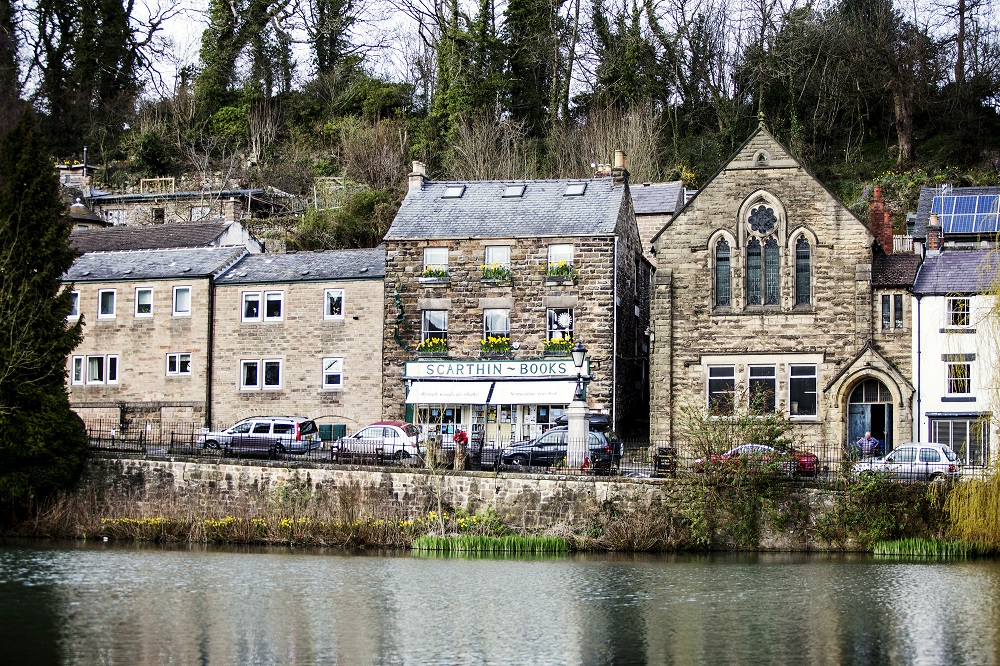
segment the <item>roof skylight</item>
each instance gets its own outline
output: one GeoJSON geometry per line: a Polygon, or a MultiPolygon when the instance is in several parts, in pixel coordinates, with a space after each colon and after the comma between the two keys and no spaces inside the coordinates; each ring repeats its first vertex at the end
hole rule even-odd
{"type": "Polygon", "coordinates": [[[462,198],[466,185],[453,185],[451,186],[447,186],[442,198],[462,198]]]}
{"type": "Polygon", "coordinates": [[[563,196],[581,196],[586,192],[587,182],[581,182],[579,183],[569,183],[563,196]]]}
{"type": "Polygon", "coordinates": [[[527,185],[521,184],[519,185],[511,185],[506,187],[502,195],[503,198],[518,198],[522,197],[525,191],[527,185]]]}

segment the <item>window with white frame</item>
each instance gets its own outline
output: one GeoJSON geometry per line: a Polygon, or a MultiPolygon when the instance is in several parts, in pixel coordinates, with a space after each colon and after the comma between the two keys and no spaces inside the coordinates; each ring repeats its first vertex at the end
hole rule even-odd
{"type": "Polygon", "coordinates": [[[344,315],[344,289],[326,289],[324,293],[324,319],[343,319],[344,315]]]}
{"type": "Polygon", "coordinates": [[[135,293],[135,317],[151,317],[153,314],[153,288],[136,288],[135,293]]]}
{"type": "Polygon", "coordinates": [[[190,316],[191,312],[191,287],[187,286],[178,286],[173,288],[173,316],[190,316]]]}
{"type": "Polygon", "coordinates": [[[815,416],[817,412],[817,365],[791,365],[789,383],[789,416],[815,416]]]}
{"type": "Polygon", "coordinates": [[[80,301],[80,295],[79,291],[70,291],[70,309],[67,318],[72,319],[78,318],[80,314],[80,309],[79,305],[80,301]]]}
{"type": "Polygon", "coordinates": [[[492,245],[485,248],[485,265],[490,266],[494,265],[510,268],[510,246],[506,245],[492,245]]]}
{"type": "Polygon", "coordinates": [[[282,361],[278,359],[245,359],[240,362],[240,389],[245,390],[271,390],[280,389],[282,385],[282,361]]]}
{"type": "Polygon", "coordinates": [[[421,340],[423,341],[434,338],[447,340],[448,322],[448,310],[423,310],[421,318],[421,340]]]}
{"type": "Polygon", "coordinates": [[[207,220],[211,212],[211,206],[192,206],[190,213],[190,221],[195,222],[207,220]]]}
{"type": "Polygon", "coordinates": [[[971,363],[947,363],[947,371],[946,392],[950,395],[964,395],[971,394],[971,363]]]}
{"type": "Polygon", "coordinates": [[[960,297],[958,298],[947,298],[947,325],[955,327],[966,327],[971,326],[970,298],[960,297]]]}
{"type": "Polygon", "coordinates": [[[484,338],[488,339],[492,337],[497,338],[510,338],[510,313],[509,309],[484,309],[483,322],[484,320],[484,338]]]}
{"type": "Polygon", "coordinates": [[[749,366],[749,373],[748,386],[749,406],[752,413],[765,413],[774,412],[776,407],[776,366],[749,366]]]}
{"type": "Polygon", "coordinates": [[[191,376],[191,353],[169,353],[166,357],[166,376],[191,376]]]}
{"type": "Polygon", "coordinates": [[[283,319],[283,301],[284,293],[279,291],[273,292],[264,292],[264,306],[263,321],[279,321],[283,319]]]}
{"type": "Polygon", "coordinates": [[[322,389],[342,389],[343,357],[327,357],[322,359],[322,389]]]}
{"type": "Polygon", "coordinates": [[[98,318],[114,318],[116,314],[116,289],[105,289],[98,292],[98,318]]]}
{"type": "Polygon", "coordinates": [[[242,297],[242,321],[246,322],[261,321],[261,296],[260,292],[243,292],[242,297]]]}
{"type": "Polygon", "coordinates": [[[85,383],[85,373],[84,369],[85,359],[83,356],[75,356],[71,358],[70,380],[72,385],[81,385],[85,383]]]}
{"type": "Polygon", "coordinates": [[[548,247],[548,263],[550,266],[562,262],[568,265],[572,265],[574,258],[574,246],[571,244],[550,244],[548,247]]]}
{"type": "Polygon", "coordinates": [[[268,322],[281,321],[283,317],[283,305],[284,291],[267,291],[263,292],[242,292],[242,322],[257,322],[261,321],[268,322]]]}
{"type": "Polygon", "coordinates": [[[547,324],[546,339],[551,340],[572,339],[574,328],[574,312],[572,308],[547,308],[547,324]]]}
{"type": "Polygon", "coordinates": [[[105,220],[116,226],[120,226],[125,224],[125,209],[109,209],[104,212],[105,220]]]}
{"type": "MultiPolygon", "coordinates": [[[[85,383],[89,385],[102,384],[118,384],[119,355],[90,355],[86,357],[86,370],[85,383]]],[[[76,362],[74,358],[74,373],[76,362]]]]}
{"type": "Polygon", "coordinates": [[[448,269],[448,248],[444,247],[425,247],[423,254],[423,271],[426,276],[443,276],[447,275],[448,269]]]}
{"type": "Polygon", "coordinates": [[[727,415],[733,412],[735,393],[735,366],[729,365],[725,366],[708,366],[708,408],[710,413],[714,415],[727,415]]]}

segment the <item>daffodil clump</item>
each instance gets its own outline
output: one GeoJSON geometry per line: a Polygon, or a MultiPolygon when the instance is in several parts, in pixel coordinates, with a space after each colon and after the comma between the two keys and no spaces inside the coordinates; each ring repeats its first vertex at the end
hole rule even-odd
{"type": "Polygon", "coordinates": [[[547,267],[546,272],[546,276],[570,278],[571,279],[575,277],[575,270],[572,264],[564,260],[561,260],[556,262],[550,262],[547,267]]]}
{"type": "Polygon", "coordinates": [[[543,349],[545,352],[570,353],[574,344],[572,336],[564,336],[564,337],[547,340],[542,343],[543,349]]]}
{"type": "Polygon", "coordinates": [[[512,272],[510,266],[499,263],[493,263],[481,266],[482,274],[482,279],[502,281],[510,281],[512,278],[512,272]]]}
{"type": "Polygon", "coordinates": [[[421,271],[420,277],[431,278],[448,278],[449,274],[445,266],[435,265],[428,265],[421,271]]]}
{"type": "Polygon", "coordinates": [[[418,352],[446,352],[448,348],[447,345],[447,339],[445,338],[432,337],[424,340],[419,343],[416,348],[418,352]]]}
{"type": "Polygon", "coordinates": [[[511,348],[511,341],[509,336],[490,336],[480,340],[481,352],[495,354],[505,354],[510,352],[511,348]]]}

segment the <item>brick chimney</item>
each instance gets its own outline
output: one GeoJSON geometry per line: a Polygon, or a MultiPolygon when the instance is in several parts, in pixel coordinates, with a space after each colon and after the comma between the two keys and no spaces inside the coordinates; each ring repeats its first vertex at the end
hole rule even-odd
{"type": "Polygon", "coordinates": [[[419,161],[412,161],[412,171],[408,177],[408,187],[409,191],[420,190],[426,180],[426,165],[419,161]]]}
{"type": "Polygon", "coordinates": [[[629,179],[629,173],[626,166],[626,153],[622,150],[615,150],[614,155],[614,165],[611,171],[613,185],[627,184],[629,179]]]}
{"type": "Polygon", "coordinates": [[[880,186],[875,186],[870,206],[869,218],[870,226],[880,246],[885,254],[892,254],[893,248],[893,234],[891,220],[888,213],[885,208],[885,203],[880,186]]]}
{"type": "Polygon", "coordinates": [[[942,244],[942,231],[937,214],[931,214],[929,220],[927,230],[926,246],[928,254],[932,253],[936,254],[940,252],[942,244]]]}
{"type": "Polygon", "coordinates": [[[241,198],[231,197],[227,200],[222,202],[222,216],[224,221],[232,222],[241,220],[243,213],[243,203],[241,198]]]}

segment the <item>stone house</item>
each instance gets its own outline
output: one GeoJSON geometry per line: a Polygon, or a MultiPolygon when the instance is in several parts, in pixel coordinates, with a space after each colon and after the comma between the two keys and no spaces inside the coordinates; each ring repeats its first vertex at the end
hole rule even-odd
{"type": "Polygon", "coordinates": [[[895,275],[914,260],[887,260],[887,268],[874,276],[886,275],[887,284],[873,285],[873,266],[892,251],[892,232],[881,209],[873,208],[871,225],[857,218],[766,130],[762,125],[653,239],[657,263],[652,299],[651,426],[653,440],[683,444],[682,410],[690,408],[730,413],[737,399],[788,416],[801,443],[830,461],[867,430],[890,445],[912,439],[912,401],[914,390],[909,378],[909,327],[881,332],[882,296],[906,289],[906,279],[895,275]]]}
{"type": "Polygon", "coordinates": [[[83,320],[82,341],[68,359],[70,405],[85,419],[201,421],[208,417],[210,388],[212,279],[246,254],[245,248],[222,247],[87,253],[77,259],[63,278],[73,295],[72,321],[83,320]]]}
{"type": "Polygon", "coordinates": [[[656,262],[652,249],[652,239],[684,204],[686,192],[682,180],[662,183],[646,183],[629,185],[644,256],[655,266],[656,262]]]}
{"type": "Polygon", "coordinates": [[[125,193],[115,193],[94,191],[87,197],[92,210],[105,220],[115,225],[140,226],[166,224],[246,221],[251,218],[267,217],[284,210],[283,204],[277,201],[264,189],[242,189],[177,191],[169,188],[164,191],[152,191],[125,193]]]}
{"type": "Polygon", "coordinates": [[[422,164],[415,162],[408,193],[386,236],[386,263],[382,406],[385,416],[435,424],[447,440],[458,430],[468,431],[473,439],[495,444],[535,436],[550,427],[573,398],[578,373],[566,351],[577,341],[588,349],[590,380],[585,391],[590,409],[607,413],[620,434],[644,434],[647,424],[648,289],[652,267],[643,255],[631,202],[623,152],[607,175],[584,179],[438,182],[427,179],[422,164]]]}
{"type": "Polygon", "coordinates": [[[381,418],[383,319],[383,284],[386,251],[381,247],[370,249],[247,256],[216,280],[214,303],[214,337],[212,375],[212,415],[220,426],[251,415],[280,414],[304,416],[351,431],[381,418]]]}

